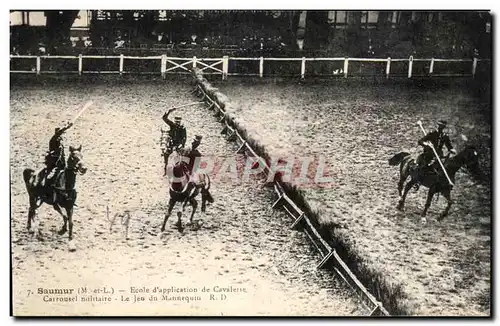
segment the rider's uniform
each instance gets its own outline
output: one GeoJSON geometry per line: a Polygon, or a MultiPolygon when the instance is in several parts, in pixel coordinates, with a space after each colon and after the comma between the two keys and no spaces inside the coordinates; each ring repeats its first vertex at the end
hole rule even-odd
{"type": "Polygon", "coordinates": [[[65,168],[65,155],[63,142],[62,135],[69,127],[63,128],[56,128],[54,135],[51,138],[49,142],[49,150],[45,157],[45,161],[46,167],[45,176],[42,180],[42,187],[46,181],[51,181],[53,177],[57,174],[57,172],[65,168]]]}
{"type": "Polygon", "coordinates": [[[422,137],[418,142],[418,144],[424,147],[424,151],[417,160],[417,164],[421,167],[424,167],[432,162],[435,157],[434,153],[430,147],[424,145],[424,142],[431,142],[433,146],[440,158],[444,157],[443,156],[443,146],[447,147],[448,151],[454,150],[449,137],[446,133],[435,130],[422,137]]]}
{"type": "MultiPolygon", "coordinates": [[[[187,149],[187,158],[189,159],[188,168],[190,175],[190,182],[192,182],[197,185],[198,179],[198,175],[197,171],[193,170],[195,169],[195,163],[199,164],[199,162],[196,162],[196,158],[202,156],[200,152],[196,149],[187,149]]],[[[196,168],[198,167],[197,165],[196,168]]]]}
{"type": "MultiPolygon", "coordinates": [[[[168,133],[169,138],[167,141],[167,151],[169,154],[172,153],[173,149],[179,146],[184,148],[187,136],[186,128],[181,124],[177,124],[172,121],[168,118],[169,113],[164,113],[163,119],[167,125],[169,125],[170,129],[168,133]]],[[[175,120],[180,122],[180,118],[175,117],[175,120]]]]}

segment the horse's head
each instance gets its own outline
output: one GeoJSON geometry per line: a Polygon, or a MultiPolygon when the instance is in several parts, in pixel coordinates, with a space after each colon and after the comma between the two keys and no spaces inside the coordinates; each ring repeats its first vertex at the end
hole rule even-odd
{"type": "Polygon", "coordinates": [[[78,148],[73,148],[75,147],[71,146],[69,148],[70,153],[67,162],[67,168],[74,171],[78,172],[82,175],[86,173],[87,169],[84,165],[83,158],[83,156],[81,152],[82,148],[81,144],[78,148]]]}
{"type": "Polygon", "coordinates": [[[181,160],[180,160],[176,162],[173,167],[173,173],[174,177],[179,178],[186,176],[188,173],[188,164],[185,162],[181,160]]]}
{"type": "Polygon", "coordinates": [[[471,145],[468,146],[462,150],[463,159],[463,163],[467,168],[469,171],[475,174],[479,174],[480,172],[479,160],[478,153],[475,147],[471,145]]]}

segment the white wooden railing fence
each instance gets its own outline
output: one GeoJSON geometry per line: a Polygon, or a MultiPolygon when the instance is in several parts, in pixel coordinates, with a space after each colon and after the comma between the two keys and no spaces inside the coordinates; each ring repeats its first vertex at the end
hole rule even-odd
{"type": "Polygon", "coordinates": [[[190,73],[190,69],[197,67],[202,70],[204,74],[221,75],[223,80],[232,75],[252,75],[261,77],[265,76],[264,63],[276,61],[287,62],[297,62],[300,66],[300,76],[303,80],[306,76],[306,63],[319,62],[340,62],[340,69],[331,72],[331,75],[338,75],[346,77],[357,74],[353,73],[349,74],[350,63],[354,62],[377,63],[385,64],[385,75],[388,79],[391,75],[391,63],[402,62],[408,62],[407,77],[416,76],[414,72],[414,63],[419,62],[428,62],[429,66],[425,76],[475,77],[478,65],[481,61],[490,61],[490,59],[442,59],[438,58],[424,59],[419,59],[412,56],[403,59],[391,58],[351,58],[347,57],[325,58],[318,57],[314,58],[282,58],[260,57],[234,57],[224,56],[220,58],[188,58],[160,56],[126,56],[122,54],[109,56],[91,55],[67,56],[45,56],[11,55],[10,60],[30,59],[34,60],[30,69],[20,70],[11,69],[10,73],[31,73],[35,74],[56,73],[64,73],[93,74],[97,73],[112,74],[161,74],[164,79],[169,73],[190,73]],[[50,61],[55,59],[78,60],[78,70],[64,71],[42,70],[42,60],[50,61]],[[159,61],[160,65],[159,71],[146,71],[138,72],[125,70],[125,60],[146,60],[159,61]],[[90,59],[118,60],[117,70],[84,70],[84,61],[90,59]],[[437,65],[444,63],[470,63],[470,73],[435,73],[437,65]],[[229,72],[230,62],[235,62],[248,61],[258,62],[258,72],[251,73],[229,72]]]}

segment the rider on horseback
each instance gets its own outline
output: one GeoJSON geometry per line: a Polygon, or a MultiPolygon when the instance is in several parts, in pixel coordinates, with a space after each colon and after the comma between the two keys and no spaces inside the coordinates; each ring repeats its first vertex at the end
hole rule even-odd
{"type": "Polygon", "coordinates": [[[445,133],[444,130],[446,128],[447,122],[443,120],[439,120],[437,130],[430,132],[419,140],[418,143],[419,145],[424,147],[424,151],[417,159],[418,171],[423,172],[430,167],[436,162],[436,158],[434,152],[430,146],[432,145],[440,158],[443,158],[443,145],[447,148],[449,153],[456,154],[456,152],[452,145],[448,134],[445,133]]]}
{"type": "Polygon", "coordinates": [[[174,148],[184,148],[187,136],[186,135],[186,129],[181,123],[181,117],[174,117],[174,122],[169,119],[168,117],[170,113],[176,110],[176,107],[167,111],[163,116],[163,120],[169,125],[170,129],[168,133],[169,137],[167,146],[167,150],[171,153],[174,148]]]}
{"type": "Polygon", "coordinates": [[[55,128],[55,133],[51,138],[49,142],[49,150],[45,157],[45,161],[46,167],[45,172],[40,184],[43,188],[46,185],[50,185],[54,176],[56,175],[58,171],[65,169],[65,157],[63,141],[62,137],[65,131],[69,129],[73,125],[70,121],[65,127],[61,128],[55,128]]]}
{"type": "MultiPolygon", "coordinates": [[[[164,142],[162,141],[164,148],[162,148],[162,154],[164,158],[164,175],[168,174],[167,173],[168,159],[175,149],[180,149],[184,148],[187,136],[186,135],[186,129],[181,123],[181,117],[175,117],[173,123],[168,117],[170,113],[176,110],[176,108],[172,108],[163,115],[163,119],[170,128],[167,139],[164,142]]],[[[164,133],[162,129],[162,139],[164,133]]]]}

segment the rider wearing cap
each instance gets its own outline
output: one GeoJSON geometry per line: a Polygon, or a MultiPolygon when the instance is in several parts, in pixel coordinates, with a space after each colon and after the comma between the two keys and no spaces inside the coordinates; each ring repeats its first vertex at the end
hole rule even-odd
{"type": "Polygon", "coordinates": [[[45,158],[45,162],[47,166],[45,176],[41,181],[41,186],[44,186],[48,181],[52,181],[52,178],[56,175],[58,171],[65,169],[65,157],[63,141],[62,137],[65,131],[69,129],[74,123],[69,122],[65,127],[61,128],[55,128],[55,131],[49,142],[49,150],[45,158]]]}
{"type": "Polygon", "coordinates": [[[430,132],[419,140],[418,143],[419,145],[424,147],[424,151],[417,159],[417,163],[419,168],[421,169],[434,163],[435,155],[430,145],[432,145],[441,159],[443,156],[443,146],[447,146],[446,147],[451,154],[456,154],[456,152],[452,145],[448,133],[447,135],[444,131],[447,125],[447,122],[443,120],[439,120],[437,130],[430,132]]]}
{"type": "Polygon", "coordinates": [[[176,147],[180,148],[184,148],[187,136],[186,135],[186,129],[181,123],[182,119],[178,116],[174,117],[174,121],[170,120],[168,117],[170,113],[176,110],[175,108],[169,110],[163,115],[163,119],[167,124],[170,128],[169,133],[169,142],[168,147],[170,151],[176,147]]]}

